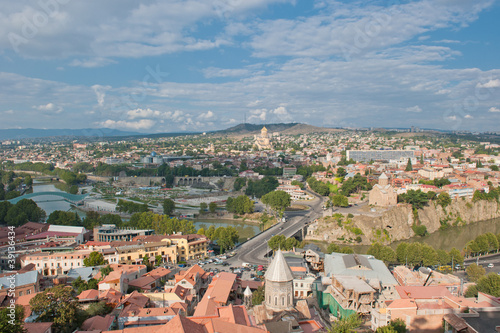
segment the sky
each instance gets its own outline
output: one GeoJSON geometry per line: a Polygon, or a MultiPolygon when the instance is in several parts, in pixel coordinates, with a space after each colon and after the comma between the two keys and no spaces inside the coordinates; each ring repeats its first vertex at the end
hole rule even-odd
{"type": "Polygon", "coordinates": [[[405,128],[412,126],[447,130],[500,131],[500,0],[431,0],[409,1],[383,0],[365,1],[301,0],[50,0],[0,1],[0,128],[109,128],[146,133],[189,131],[207,131],[227,128],[243,122],[260,124],[295,122],[328,127],[372,127],[405,128]]]}

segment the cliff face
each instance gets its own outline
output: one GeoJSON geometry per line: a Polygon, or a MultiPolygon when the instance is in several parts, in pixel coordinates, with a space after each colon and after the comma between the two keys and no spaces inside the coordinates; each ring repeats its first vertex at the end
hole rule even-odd
{"type": "MultiPolygon", "coordinates": [[[[362,244],[370,245],[373,241],[378,241],[385,244],[395,241],[407,239],[415,235],[412,226],[414,223],[414,218],[411,205],[400,205],[385,212],[380,216],[376,217],[361,215],[354,216],[350,225],[341,227],[327,219],[318,222],[317,229],[314,233],[308,235],[307,239],[315,239],[333,242],[342,243],[344,239],[353,239],[356,237],[352,232],[352,226],[361,229],[362,233],[362,244]]],[[[427,233],[432,233],[438,230],[441,226],[450,227],[478,222],[496,218],[500,218],[500,205],[495,201],[489,201],[483,200],[475,202],[460,199],[454,201],[444,209],[433,202],[418,211],[419,223],[427,227],[427,233]]]]}
{"type": "MultiPolygon", "coordinates": [[[[438,230],[442,225],[447,226],[455,226],[468,224],[500,217],[500,205],[495,201],[489,201],[483,200],[475,202],[460,199],[454,201],[444,209],[433,202],[418,211],[419,223],[426,226],[428,232],[432,233],[438,230]]],[[[390,241],[402,240],[409,238],[415,235],[412,227],[414,220],[412,209],[410,205],[402,205],[385,212],[381,217],[371,218],[364,216],[356,216],[353,221],[363,232],[367,236],[364,242],[378,240],[385,242],[389,241],[387,238],[380,240],[378,234],[389,234],[390,241]],[[377,232],[377,229],[383,232],[377,232]]]]}

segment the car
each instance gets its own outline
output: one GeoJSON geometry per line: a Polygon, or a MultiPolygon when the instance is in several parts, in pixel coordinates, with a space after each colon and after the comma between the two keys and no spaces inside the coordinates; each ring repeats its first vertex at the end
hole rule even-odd
{"type": "Polygon", "coordinates": [[[493,268],[494,266],[494,264],[493,263],[489,263],[487,267],[489,268],[493,268]]]}

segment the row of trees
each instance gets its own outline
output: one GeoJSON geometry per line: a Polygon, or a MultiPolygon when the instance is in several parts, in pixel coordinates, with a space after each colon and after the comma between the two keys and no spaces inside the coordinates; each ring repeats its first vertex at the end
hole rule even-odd
{"type": "Polygon", "coordinates": [[[469,241],[464,247],[464,251],[467,256],[473,256],[486,254],[492,252],[498,252],[500,249],[500,233],[496,235],[490,232],[477,236],[474,240],[469,241]]]}
{"type": "Polygon", "coordinates": [[[125,200],[121,200],[121,198],[118,202],[117,207],[116,207],[119,212],[123,212],[131,214],[136,213],[138,213],[147,212],[149,209],[148,205],[144,203],[138,203],[131,201],[125,200]]]}
{"type": "Polygon", "coordinates": [[[196,233],[196,229],[192,221],[184,220],[179,219],[174,217],[172,218],[165,215],[156,214],[150,211],[146,212],[136,213],[131,216],[130,220],[125,226],[138,228],[139,229],[154,229],[155,233],[159,235],[168,234],[172,234],[176,232],[181,232],[184,234],[191,234],[196,233]]]}
{"type": "Polygon", "coordinates": [[[227,250],[232,249],[239,240],[239,234],[237,230],[233,226],[221,227],[215,228],[212,224],[208,229],[200,228],[197,233],[201,235],[205,235],[212,241],[217,243],[220,247],[220,252],[223,253],[227,250]]]}
{"type": "Polygon", "coordinates": [[[7,201],[0,201],[0,224],[12,226],[20,226],[30,221],[33,222],[40,222],[45,219],[46,215],[45,211],[37,206],[37,205],[33,200],[29,199],[22,199],[14,205],[7,201]]]}
{"type": "Polygon", "coordinates": [[[407,264],[411,266],[427,266],[455,264],[463,264],[464,259],[459,249],[453,248],[448,252],[441,249],[436,250],[428,244],[416,242],[411,243],[403,242],[398,245],[395,252],[391,247],[383,245],[377,242],[371,245],[367,252],[369,254],[386,263],[393,263],[407,264]]]}

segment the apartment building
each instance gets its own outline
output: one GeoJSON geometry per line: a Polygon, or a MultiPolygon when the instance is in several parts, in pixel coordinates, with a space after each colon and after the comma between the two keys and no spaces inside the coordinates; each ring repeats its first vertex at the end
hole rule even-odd
{"type": "Polygon", "coordinates": [[[121,241],[131,241],[135,237],[142,235],[152,235],[155,231],[152,229],[144,229],[144,230],[128,228],[119,228],[112,224],[106,224],[94,228],[94,241],[102,242],[121,241]]]}
{"type": "MultiPolygon", "coordinates": [[[[92,251],[88,250],[77,250],[79,251],[50,253],[48,252],[40,252],[28,254],[21,258],[21,267],[25,267],[29,264],[34,264],[39,273],[40,273],[44,276],[53,276],[67,273],[70,269],[75,268],[84,267],[84,259],[88,257],[92,251]]],[[[114,251],[107,251],[102,252],[105,260],[107,260],[109,264],[114,264],[118,263],[118,254],[114,251]]]]}
{"type": "Polygon", "coordinates": [[[148,243],[116,247],[120,264],[141,264],[146,256],[148,256],[151,263],[156,260],[156,256],[161,256],[163,262],[174,263],[178,263],[178,249],[176,245],[169,242],[151,242],[153,243],[148,243]]]}

